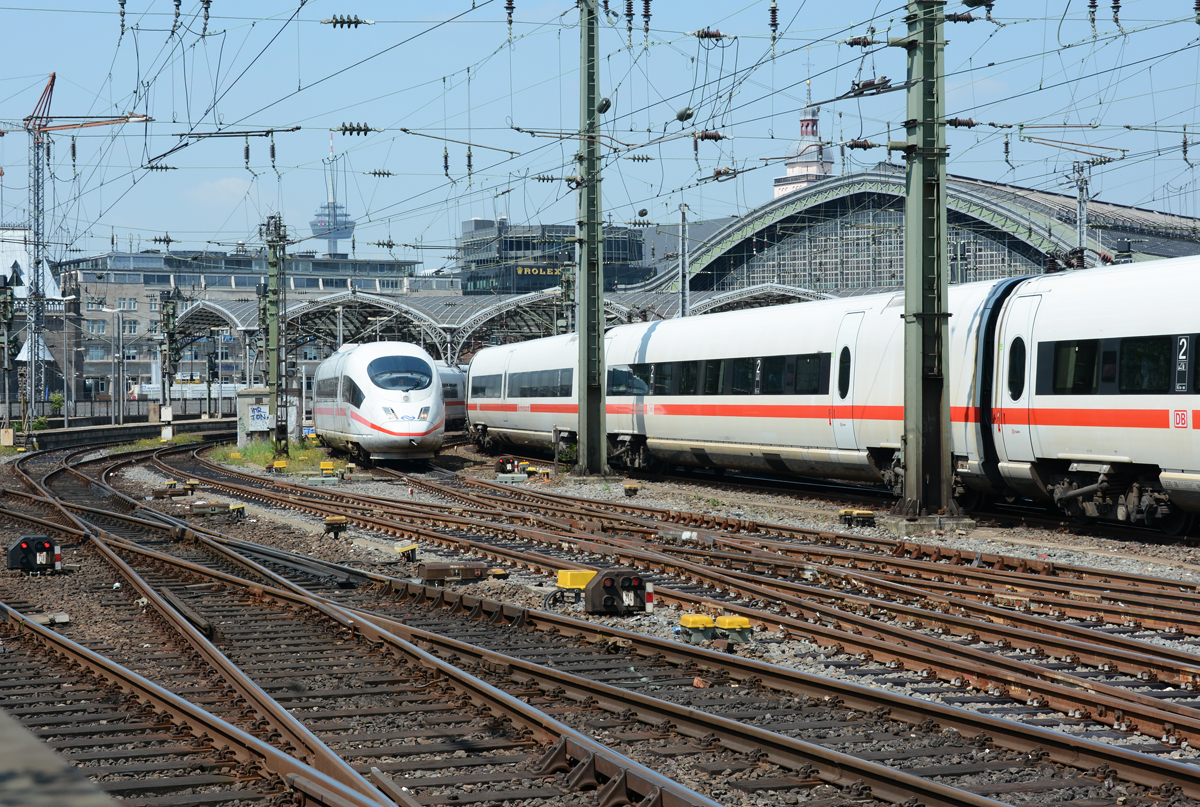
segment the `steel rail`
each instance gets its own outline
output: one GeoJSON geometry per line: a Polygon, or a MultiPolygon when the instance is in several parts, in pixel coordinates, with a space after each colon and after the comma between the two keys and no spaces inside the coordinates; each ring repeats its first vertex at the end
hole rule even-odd
{"type": "MultiPolygon", "coordinates": [[[[58,506],[59,510],[85,528],[82,534],[91,538],[90,543],[105,561],[154,608],[155,612],[177,632],[184,643],[196,651],[205,662],[222,675],[227,686],[234,690],[280,737],[285,750],[303,755],[304,762],[331,780],[338,782],[373,803],[378,802],[382,794],[248,677],[184,616],[155,589],[114,553],[105,542],[104,536],[121,540],[96,525],[87,525],[70,514],[75,509],[91,514],[101,514],[130,523],[144,530],[162,530],[170,537],[177,537],[181,530],[165,527],[158,521],[150,522],[130,516],[62,502],[56,499],[45,500],[40,497],[30,497],[58,506]]],[[[101,484],[127,502],[129,498],[104,483],[98,483],[64,464],[60,470],[80,477],[90,485],[101,484]]],[[[48,490],[47,479],[57,471],[51,471],[40,480],[48,490]]],[[[75,452],[68,456],[77,456],[86,452],[75,452]]]]}
{"type": "MultiPolygon", "coordinates": [[[[518,670],[524,674],[516,679],[561,686],[581,699],[593,696],[609,711],[619,712],[632,706],[640,712],[677,725],[687,735],[698,737],[717,732],[724,747],[743,753],[764,749],[771,761],[794,769],[809,765],[816,767],[822,780],[845,787],[861,779],[871,787],[872,795],[900,805],[915,797],[928,807],[998,807],[992,800],[819,746],[738,722],[531,663],[409,627],[377,615],[366,617],[328,600],[319,599],[309,592],[256,587],[247,581],[144,548],[128,546],[123,549],[252,590],[258,595],[312,607],[333,618],[344,615],[338,622],[375,640],[398,646],[397,641],[419,648],[418,641],[491,662],[497,670],[518,670]]],[[[499,692],[476,678],[470,690],[492,701],[499,692]]],[[[550,719],[518,700],[526,720],[544,721],[550,719]]],[[[439,671],[466,674],[439,658],[439,671]]]]}
{"type": "MultiPolygon", "coordinates": [[[[373,573],[362,572],[358,570],[350,570],[345,567],[337,567],[345,570],[348,572],[352,572],[363,577],[368,577],[377,583],[385,580],[393,580],[382,575],[377,575],[373,573]]],[[[216,541],[206,540],[205,544],[215,544],[211,547],[214,551],[218,551],[215,545],[221,543],[229,545],[241,544],[245,546],[246,542],[239,542],[234,539],[226,539],[222,541],[216,541]]],[[[303,588],[290,583],[289,588],[293,588],[301,591],[305,590],[303,588]]],[[[224,556],[228,557],[228,551],[220,553],[224,556]]],[[[1144,757],[1146,755],[1141,755],[1133,754],[1134,757],[1140,756],[1144,757]]],[[[1154,783],[1148,780],[1147,779],[1146,784],[1152,784],[1154,783]]],[[[288,554],[281,551],[276,551],[280,554],[288,554]]],[[[1098,746],[1101,748],[1109,748],[1106,746],[1098,746]]],[[[1128,759],[1122,761],[1128,763],[1128,759]]],[[[958,711],[956,710],[947,710],[950,711],[958,711]]],[[[389,585],[395,585],[393,583],[389,585]]],[[[945,706],[940,708],[946,708],[945,706]]],[[[1055,736],[1061,736],[1060,734],[1055,736]]],[[[808,627],[812,626],[805,626],[808,627]]]]}
{"type": "MultiPolygon", "coordinates": [[[[1094,583],[1063,576],[1054,578],[960,566],[949,566],[855,551],[814,546],[806,547],[802,553],[791,551],[796,545],[737,537],[700,534],[694,540],[701,545],[719,546],[733,553],[741,553],[747,558],[784,565],[827,560],[843,568],[887,581],[912,585],[915,578],[922,587],[982,601],[1004,599],[1014,604],[1042,605],[1076,618],[1087,618],[1098,613],[1105,616],[1105,622],[1123,625],[1127,614],[1140,615],[1160,629],[1171,627],[1192,628],[1188,633],[1200,634],[1200,616],[1196,612],[1196,603],[1184,592],[1175,592],[1170,596],[1148,596],[1143,589],[1126,585],[1094,583]]],[[[659,532],[665,545],[680,543],[683,534],[659,532]]]]}
{"type": "Polygon", "coordinates": [[[265,692],[227,657],[176,608],[175,603],[165,600],[155,587],[147,582],[110,548],[101,535],[94,535],[91,544],[106,562],[153,607],[156,611],[206,663],[219,672],[229,686],[273,729],[279,733],[283,752],[291,754],[299,754],[305,763],[334,780],[359,793],[366,799],[379,800],[380,794],[371,784],[290,713],[265,692]]]}
{"type": "Polygon", "coordinates": [[[199,729],[198,733],[207,732],[216,742],[225,744],[239,761],[254,761],[278,776],[315,803],[335,807],[386,807],[386,803],[377,797],[371,798],[348,787],[340,782],[207,712],[166,689],[53,631],[26,619],[23,615],[0,602],[0,615],[19,629],[35,636],[37,641],[52,646],[63,656],[103,677],[123,691],[153,704],[154,708],[169,715],[173,721],[199,729]]]}
{"type": "MultiPolygon", "coordinates": [[[[1005,640],[1024,643],[1022,647],[1055,650],[1051,655],[1075,655],[1083,664],[1134,674],[1150,673],[1161,679],[1193,686],[1200,684],[1200,659],[1195,654],[1118,635],[1104,634],[1105,645],[1097,642],[1098,634],[1092,629],[1059,622],[1051,618],[935,593],[899,582],[881,579],[868,571],[837,569],[812,562],[791,562],[768,556],[755,558],[733,573],[743,579],[814,599],[836,601],[844,608],[871,609],[885,602],[887,611],[955,635],[973,634],[990,641],[1005,640]],[[781,578],[780,569],[803,575],[807,579],[825,579],[830,585],[819,587],[781,578]],[[922,604],[918,606],[905,604],[905,599],[922,604]]],[[[686,556],[691,561],[730,570],[729,561],[736,558],[733,553],[666,547],[657,550],[671,556],[686,556]]],[[[1178,626],[1172,620],[1161,620],[1163,628],[1178,626]]]]}
{"type": "MultiPolygon", "coordinates": [[[[763,608],[752,608],[659,586],[656,592],[659,599],[693,609],[742,614],[761,626],[774,627],[857,654],[864,659],[886,659],[894,668],[924,670],[952,683],[969,684],[984,691],[1025,691],[1028,702],[1041,703],[1076,717],[1092,717],[1121,730],[1149,732],[1167,742],[1200,745],[1200,711],[1064,672],[1052,670],[969,647],[903,627],[895,626],[783,592],[757,581],[748,581],[698,564],[682,561],[652,551],[626,548],[610,539],[604,542],[568,540],[569,548],[664,572],[765,604],[763,608]]],[[[501,548],[478,541],[444,535],[382,519],[348,515],[351,520],[365,526],[477,552],[544,570],[598,568],[501,548]]],[[[562,547],[564,536],[523,528],[502,530],[496,524],[484,527],[491,535],[503,531],[522,539],[562,547]]],[[[289,496],[285,505],[320,512],[324,508],[289,496]]],[[[269,491],[255,489],[255,495],[271,498],[269,491]]],[[[834,593],[821,591],[822,598],[834,593]]]]}
{"type": "MultiPolygon", "coordinates": [[[[623,641],[643,656],[659,655],[676,663],[706,664],[729,671],[738,681],[759,682],[784,692],[808,696],[816,689],[825,697],[846,700],[852,707],[868,713],[883,702],[891,713],[915,723],[930,719],[953,727],[968,737],[980,733],[1004,737],[1004,745],[1019,751],[1048,750],[1051,759],[1078,768],[1119,771],[1123,779],[1154,788],[1167,780],[1185,782],[1185,787],[1200,792],[1200,771],[1188,765],[1052,731],[845,682],[833,680],[782,667],[557,614],[505,604],[460,591],[420,584],[230,538],[213,538],[213,542],[235,550],[265,552],[284,560],[293,559],[356,575],[384,587],[404,600],[425,601],[431,609],[444,608],[453,613],[479,614],[477,619],[490,623],[592,638],[623,641]]],[[[342,606],[366,619],[392,619],[369,609],[342,606]]],[[[294,590],[305,591],[299,584],[290,584],[294,590]]],[[[314,598],[326,599],[311,591],[314,598]]]]}
{"type": "Polygon", "coordinates": [[[457,689],[528,728],[536,739],[546,744],[563,743],[567,755],[586,764],[594,764],[598,772],[611,779],[624,775],[625,786],[643,798],[652,797],[656,791],[661,795],[663,807],[720,807],[716,803],[600,744],[511,695],[428,653],[403,638],[362,619],[336,604],[313,597],[310,593],[266,586],[144,547],[124,542],[115,542],[119,551],[139,555],[151,560],[246,590],[256,596],[288,606],[305,608],[327,618],[352,635],[359,635],[371,642],[384,644],[423,667],[437,671],[457,689]]]}
{"type": "MultiPolygon", "coordinates": [[[[605,512],[706,529],[736,529],[753,535],[765,534],[811,542],[866,546],[898,558],[920,559],[955,566],[978,562],[983,568],[1054,577],[1079,575],[1079,579],[1110,585],[1116,583],[1188,595],[1200,605],[1200,585],[1143,575],[984,552],[971,553],[934,544],[845,533],[739,519],[732,519],[633,504],[623,501],[607,502],[542,491],[526,490],[460,474],[459,479],[465,485],[504,493],[514,498],[587,508],[598,513],[605,512]]],[[[404,477],[414,483],[445,489],[427,481],[404,477]]],[[[804,551],[805,545],[791,544],[792,551],[804,551]]],[[[632,525],[645,524],[634,520],[632,525]]]]}

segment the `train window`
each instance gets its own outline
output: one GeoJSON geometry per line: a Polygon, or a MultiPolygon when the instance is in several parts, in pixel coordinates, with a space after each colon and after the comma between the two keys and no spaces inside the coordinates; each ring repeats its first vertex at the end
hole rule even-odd
{"type": "Polygon", "coordinates": [[[447,401],[449,401],[458,399],[458,388],[456,384],[452,383],[442,383],[443,398],[447,401]]]}
{"type": "Polygon", "coordinates": [[[1054,370],[1052,390],[1054,394],[1074,395],[1079,394],[1094,394],[1097,390],[1099,375],[1099,340],[1068,340],[1056,342],[1054,349],[1054,370]]]}
{"type": "Polygon", "coordinates": [[[763,357],[760,386],[760,394],[772,395],[785,393],[785,377],[787,366],[787,357],[782,356],[763,357]]]}
{"type": "Polygon", "coordinates": [[[1107,350],[1102,352],[1101,369],[1101,383],[1117,383],[1118,359],[1118,353],[1114,350],[1107,350]]]}
{"type": "Polygon", "coordinates": [[[674,378],[674,365],[670,363],[658,363],[653,366],[653,384],[652,389],[654,395],[667,395],[672,394],[672,382],[674,378]]]}
{"type": "Polygon", "coordinates": [[[377,387],[388,390],[409,391],[425,389],[432,383],[433,371],[427,363],[415,356],[394,355],[378,357],[369,363],[367,369],[368,376],[377,387]]]}
{"type": "Polygon", "coordinates": [[[476,375],[471,377],[471,398],[498,398],[502,397],[502,374],[494,374],[492,375],[476,375]]]}
{"type": "Polygon", "coordinates": [[[572,372],[571,368],[510,373],[508,377],[509,398],[554,397],[569,397],[571,393],[571,382],[572,372]]]}
{"type": "Polygon", "coordinates": [[[608,368],[607,394],[624,396],[629,395],[648,395],[648,365],[636,365],[632,367],[628,365],[621,365],[608,368]],[[646,368],[647,381],[643,381],[634,371],[634,367],[646,368]]]}
{"type": "Polygon", "coordinates": [[[342,395],[342,401],[347,403],[356,408],[361,408],[365,399],[365,395],[354,381],[348,376],[344,376],[342,379],[341,391],[342,395]]]}
{"type": "Polygon", "coordinates": [[[683,395],[692,395],[697,394],[698,390],[697,388],[700,380],[700,372],[701,362],[697,361],[679,362],[679,371],[678,394],[683,395]]]}
{"type": "Polygon", "coordinates": [[[829,362],[830,354],[807,354],[797,356],[795,362],[795,383],[794,390],[795,394],[810,395],[828,394],[829,362]]]}
{"type": "Polygon", "coordinates": [[[1120,348],[1119,391],[1124,394],[1160,394],[1169,392],[1174,356],[1174,338],[1169,336],[1148,337],[1123,339],[1120,348]]]}
{"type": "Polygon", "coordinates": [[[556,397],[571,397],[572,393],[572,388],[573,368],[562,368],[557,371],[558,375],[556,397]]]}
{"type": "Polygon", "coordinates": [[[317,380],[314,389],[314,399],[335,400],[338,398],[339,377],[331,377],[317,380]]]}
{"type": "Polygon", "coordinates": [[[754,372],[755,358],[737,358],[727,361],[731,366],[731,394],[738,395],[745,395],[753,393],[754,372]]]}
{"type": "Polygon", "coordinates": [[[724,392],[727,363],[721,360],[705,360],[704,367],[703,395],[719,395],[724,392]]]}
{"type": "Polygon", "coordinates": [[[639,380],[645,392],[641,393],[629,393],[632,394],[649,394],[651,383],[651,364],[634,364],[630,366],[630,370],[635,378],[639,380]]]}
{"type": "Polygon", "coordinates": [[[839,397],[845,399],[849,393],[850,383],[851,361],[851,354],[848,347],[843,347],[839,356],[838,387],[839,397]]]}
{"type": "Polygon", "coordinates": [[[1026,373],[1026,348],[1023,339],[1016,337],[1009,347],[1008,382],[1008,389],[1012,400],[1018,400],[1024,392],[1026,373]]]}

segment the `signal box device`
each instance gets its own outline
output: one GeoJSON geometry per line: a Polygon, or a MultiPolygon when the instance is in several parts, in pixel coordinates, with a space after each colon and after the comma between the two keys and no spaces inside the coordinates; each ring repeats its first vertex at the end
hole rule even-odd
{"type": "Polygon", "coordinates": [[[587,613],[619,615],[637,613],[644,613],[652,609],[653,595],[641,573],[633,569],[616,568],[598,572],[587,584],[584,590],[584,605],[587,613]]]}
{"type": "Polygon", "coordinates": [[[7,559],[7,569],[12,570],[31,572],[58,571],[62,569],[60,547],[46,535],[25,535],[15,540],[8,550],[7,559]]]}

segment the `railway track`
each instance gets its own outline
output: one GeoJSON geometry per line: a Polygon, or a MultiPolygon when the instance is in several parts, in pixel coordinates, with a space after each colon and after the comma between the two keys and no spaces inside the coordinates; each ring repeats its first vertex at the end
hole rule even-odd
{"type": "MultiPolygon", "coordinates": [[[[1020,700],[1014,701],[1008,696],[1010,692],[1000,692],[996,687],[982,692],[987,692],[986,696],[964,692],[962,696],[967,699],[985,697],[990,697],[997,702],[995,708],[1002,712],[1006,711],[1011,712],[1023,709],[1031,713],[1045,715],[1054,711],[1047,702],[1028,698],[1023,704],[1020,700]]],[[[1051,715],[1041,718],[1060,725],[1068,724],[1071,720],[1087,722],[1091,715],[1077,712],[1074,717],[1068,714],[1051,715]]],[[[1170,742],[1179,742],[1179,738],[1164,734],[1163,739],[1168,743],[1145,751],[1170,752],[1170,742]]],[[[878,674],[881,676],[896,675],[898,667],[886,664],[878,674]]],[[[851,662],[851,666],[862,665],[869,670],[871,666],[869,661],[864,664],[865,659],[860,658],[851,662]]],[[[289,500],[295,507],[297,502],[297,494],[293,490],[288,494],[289,500]]],[[[319,499],[325,492],[314,492],[314,498],[319,499]]],[[[1131,728],[1127,723],[1119,728],[1131,728]]],[[[505,553],[511,560],[512,552],[505,553]]],[[[339,494],[339,498],[345,499],[345,494],[339,494]]],[[[539,562],[546,563],[544,556],[539,562]]],[[[952,700],[956,694],[951,693],[952,700]]]]}
{"type": "Polygon", "coordinates": [[[305,798],[318,805],[378,807],[382,802],[364,797],[174,693],[27,619],[8,605],[0,604],[0,638],[5,652],[0,657],[0,707],[94,780],[102,790],[132,805],[239,805],[305,798]]]}
{"type": "MultiPolygon", "coordinates": [[[[133,589],[185,634],[199,654],[221,668],[256,719],[256,726],[286,752],[314,757],[363,789],[369,788],[357,773],[368,772],[382,790],[403,804],[538,802],[604,783],[612,794],[655,803],[712,807],[713,803],[591,742],[510,697],[384,633],[356,627],[355,622],[299,596],[284,602],[262,597],[261,583],[239,580],[240,586],[206,577],[203,567],[172,566],[137,553],[130,538],[157,545],[172,541],[179,533],[156,523],[89,506],[112,501],[113,495],[77,469],[44,473],[38,482],[65,503],[65,512],[83,520],[93,532],[89,548],[105,557],[133,589]],[[93,526],[97,512],[120,534],[93,526]],[[590,773],[568,780],[580,761],[590,773]],[[390,774],[404,775],[409,790],[401,790],[390,774]],[[421,797],[413,796],[417,774],[422,775],[421,797]]],[[[88,463],[93,471],[112,464],[112,460],[88,463]]]]}

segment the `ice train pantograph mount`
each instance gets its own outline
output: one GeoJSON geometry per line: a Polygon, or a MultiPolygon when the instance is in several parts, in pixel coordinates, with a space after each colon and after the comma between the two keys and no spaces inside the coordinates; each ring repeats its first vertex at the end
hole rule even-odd
{"type": "MultiPolygon", "coordinates": [[[[1200,507],[1200,385],[1194,353],[1200,335],[1200,258],[1178,259],[952,286],[949,295],[950,325],[949,389],[956,492],[968,507],[982,494],[1052,501],[1070,516],[1154,525],[1174,534],[1190,528],[1200,507]]],[[[895,292],[620,326],[606,333],[606,416],[610,460],[635,469],[663,464],[756,470],[900,485],[900,450],[903,427],[903,292],[895,292]]],[[[555,431],[571,441],[578,420],[575,383],[576,336],[567,335],[484,349],[469,365],[468,414],[474,441],[487,448],[511,445],[551,445],[555,431]]]]}
{"type": "Polygon", "coordinates": [[[313,387],[313,411],[316,434],[328,445],[364,458],[387,460],[427,459],[435,456],[443,443],[446,415],[442,380],[432,357],[417,345],[399,342],[345,344],[317,367],[313,387]]]}

